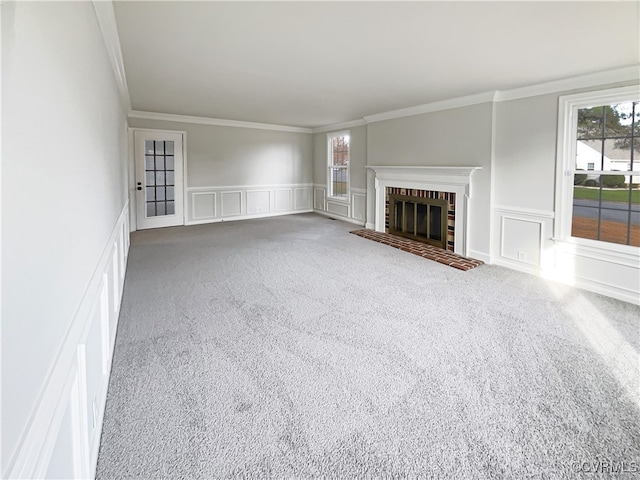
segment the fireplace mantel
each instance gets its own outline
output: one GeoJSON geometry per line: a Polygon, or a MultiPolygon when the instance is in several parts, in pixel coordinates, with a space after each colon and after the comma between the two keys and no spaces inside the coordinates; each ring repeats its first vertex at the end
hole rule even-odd
{"type": "Polygon", "coordinates": [[[467,166],[367,166],[366,168],[372,170],[375,174],[377,180],[390,179],[403,179],[421,181],[428,181],[448,183],[458,185],[466,185],[470,184],[470,176],[477,170],[483,167],[467,166]]]}
{"type": "Polygon", "coordinates": [[[375,174],[375,231],[385,232],[385,211],[386,191],[387,187],[395,187],[411,189],[451,192],[456,194],[455,206],[456,210],[456,231],[454,252],[463,256],[468,256],[469,214],[469,201],[472,195],[472,174],[483,167],[467,166],[366,166],[375,174]]]}

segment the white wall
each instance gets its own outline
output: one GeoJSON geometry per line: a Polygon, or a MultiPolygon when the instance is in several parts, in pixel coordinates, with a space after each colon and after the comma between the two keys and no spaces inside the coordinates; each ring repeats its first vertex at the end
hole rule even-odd
{"type": "Polygon", "coordinates": [[[100,431],[87,416],[87,400],[100,420],[106,394],[106,383],[128,245],[126,166],[126,118],[92,3],[3,3],[2,8],[2,426],[2,473],[6,476],[45,476],[47,470],[90,476],[100,431]]]}
{"type": "Polygon", "coordinates": [[[260,129],[131,118],[130,127],[182,131],[186,131],[187,167],[187,224],[204,223],[222,220],[230,220],[300,212],[311,210],[313,170],[312,159],[312,134],[260,129]]]}
{"type": "Polygon", "coordinates": [[[558,102],[561,95],[600,90],[626,85],[632,85],[636,82],[619,82],[617,83],[563,91],[495,103],[494,192],[492,247],[492,261],[501,265],[560,280],[585,288],[636,303],[640,302],[640,273],[637,256],[617,256],[607,261],[607,255],[592,249],[577,248],[554,242],[554,231],[558,117],[558,102]]]}
{"type": "Polygon", "coordinates": [[[367,177],[366,167],[367,157],[367,125],[361,125],[348,128],[339,128],[334,131],[343,131],[348,130],[350,134],[350,158],[349,199],[343,202],[327,198],[328,180],[328,150],[327,132],[315,133],[313,137],[313,171],[314,193],[314,210],[319,213],[341,218],[363,226],[366,219],[366,199],[367,177]]]}
{"type": "MultiPolygon", "coordinates": [[[[487,261],[489,259],[490,247],[490,231],[489,227],[491,207],[492,103],[480,104],[416,115],[372,123],[368,125],[368,165],[375,166],[477,166],[483,169],[474,173],[472,179],[473,192],[469,205],[469,256],[487,261]]],[[[368,218],[367,223],[374,224],[373,218],[368,218]]],[[[373,190],[369,189],[369,195],[373,197],[373,190]]]]}

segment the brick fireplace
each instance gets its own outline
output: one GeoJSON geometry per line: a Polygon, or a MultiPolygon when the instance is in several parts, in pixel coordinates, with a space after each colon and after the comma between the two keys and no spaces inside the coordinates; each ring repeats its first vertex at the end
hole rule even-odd
{"type": "MultiPolygon", "coordinates": [[[[442,248],[460,255],[468,256],[469,217],[470,219],[469,202],[472,195],[472,174],[481,167],[460,166],[456,167],[431,166],[367,166],[374,175],[375,193],[375,220],[374,227],[377,232],[395,233],[393,227],[390,232],[390,212],[389,199],[390,195],[404,195],[411,198],[431,198],[444,201],[441,205],[446,205],[446,218],[443,224],[446,228],[446,236],[442,248]]],[[[418,222],[415,221],[413,229],[418,230],[418,222]]],[[[418,199],[410,204],[421,203],[418,199]]],[[[408,236],[405,228],[404,236],[408,236]]]]}
{"type": "Polygon", "coordinates": [[[455,193],[393,187],[387,187],[385,193],[385,232],[407,237],[433,245],[452,252],[454,251],[455,225],[455,193]],[[409,204],[416,214],[410,213],[412,225],[407,225],[406,216],[409,204]],[[398,227],[398,213],[404,213],[404,229],[398,227]],[[402,212],[398,212],[397,204],[403,202],[402,212]],[[442,217],[434,220],[432,210],[442,217]],[[434,226],[438,227],[436,232],[432,232],[434,226]]]}

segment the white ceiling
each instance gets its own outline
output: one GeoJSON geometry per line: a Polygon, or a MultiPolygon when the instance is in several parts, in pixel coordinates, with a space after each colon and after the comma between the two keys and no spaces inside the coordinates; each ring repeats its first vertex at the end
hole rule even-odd
{"type": "Polygon", "coordinates": [[[640,61],[640,2],[352,2],[114,2],[132,108],[137,110],[306,127],[315,127],[358,119],[364,116],[494,90],[502,90],[633,65],[640,61]]]}

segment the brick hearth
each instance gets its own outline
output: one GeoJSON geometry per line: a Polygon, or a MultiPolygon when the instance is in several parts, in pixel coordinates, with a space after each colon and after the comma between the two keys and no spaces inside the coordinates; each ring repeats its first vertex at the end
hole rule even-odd
{"type": "Polygon", "coordinates": [[[430,260],[433,260],[460,270],[466,271],[482,265],[485,262],[461,256],[445,250],[417,241],[397,236],[368,229],[353,230],[350,233],[414,254],[430,260]]]}

